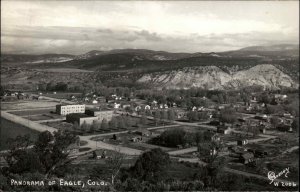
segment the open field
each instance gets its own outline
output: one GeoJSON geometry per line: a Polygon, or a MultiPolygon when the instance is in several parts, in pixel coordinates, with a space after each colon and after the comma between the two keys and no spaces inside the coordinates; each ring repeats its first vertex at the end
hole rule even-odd
{"type": "Polygon", "coordinates": [[[32,100],[28,101],[28,100],[26,101],[8,102],[1,102],[1,110],[17,110],[32,109],[47,108],[51,108],[51,107],[55,108],[56,105],[60,103],[58,102],[51,101],[45,100],[32,100]]]}
{"type": "Polygon", "coordinates": [[[35,115],[50,114],[51,111],[55,111],[55,108],[51,109],[46,108],[48,109],[44,109],[30,110],[14,111],[10,111],[9,113],[19,116],[28,116],[35,115]]]}
{"type": "Polygon", "coordinates": [[[60,120],[61,118],[61,116],[54,115],[48,114],[41,114],[43,115],[38,115],[26,116],[24,117],[23,115],[23,118],[33,121],[49,120],[56,120],[54,119],[60,120]]]}

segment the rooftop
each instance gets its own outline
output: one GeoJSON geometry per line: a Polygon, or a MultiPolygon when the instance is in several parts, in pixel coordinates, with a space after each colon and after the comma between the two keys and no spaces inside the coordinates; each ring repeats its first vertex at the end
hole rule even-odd
{"type": "Polygon", "coordinates": [[[86,109],[86,111],[100,112],[104,112],[111,111],[113,110],[105,109],[100,109],[100,110],[97,108],[88,108],[90,109],[86,109]]]}
{"type": "Polygon", "coordinates": [[[68,116],[69,116],[77,118],[89,117],[93,117],[82,113],[72,113],[67,115],[68,116]]]}

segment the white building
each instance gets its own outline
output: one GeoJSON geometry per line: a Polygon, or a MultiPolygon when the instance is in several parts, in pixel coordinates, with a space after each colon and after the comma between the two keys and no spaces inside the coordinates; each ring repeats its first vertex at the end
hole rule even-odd
{"type": "Polygon", "coordinates": [[[56,105],[56,113],[60,115],[65,115],[73,113],[85,113],[85,105],[56,105]]]}

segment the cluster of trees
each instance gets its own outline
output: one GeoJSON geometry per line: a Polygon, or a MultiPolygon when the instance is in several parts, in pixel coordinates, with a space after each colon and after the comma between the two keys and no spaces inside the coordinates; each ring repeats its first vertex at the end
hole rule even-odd
{"type": "MultiPolygon", "coordinates": [[[[97,190],[106,191],[193,191],[242,190],[249,189],[249,186],[243,186],[242,183],[247,182],[251,182],[258,183],[265,187],[264,182],[255,181],[223,172],[225,160],[217,155],[213,155],[205,166],[195,163],[190,163],[186,162],[178,166],[178,162],[172,161],[169,155],[158,148],[147,151],[140,155],[134,164],[128,168],[122,166],[126,157],[120,153],[116,153],[107,159],[105,164],[90,165],[88,173],[85,166],[84,173],[80,172],[79,166],[70,165],[70,160],[66,152],[67,146],[77,141],[77,137],[69,133],[58,132],[53,135],[48,132],[44,132],[39,135],[32,148],[27,148],[31,144],[27,137],[19,137],[11,141],[11,147],[8,154],[5,158],[9,165],[1,168],[0,175],[0,189],[7,191],[13,191],[17,190],[28,191],[81,191],[82,187],[50,185],[40,186],[21,186],[19,187],[10,185],[10,179],[21,180],[31,180],[58,181],[59,179],[70,180],[80,180],[84,182],[88,179],[97,180],[104,180],[109,182],[109,186],[85,186],[85,190],[93,191],[97,190]],[[179,178],[173,176],[174,171],[180,171],[180,174],[186,174],[181,172],[183,167],[190,170],[194,170],[194,174],[184,175],[179,178]]],[[[198,136],[201,144],[206,143],[209,135],[203,134],[198,136]]],[[[201,149],[205,150],[203,146],[201,149]]]]}
{"type": "Polygon", "coordinates": [[[176,119],[176,115],[177,115],[175,111],[173,109],[169,109],[167,110],[158,110],[153,112],[153,115],[156,126],[159,122],[165,123],[164,122],[163,120],[167,120],[174,121],[176,119]]]}
{"type": "Polygon", "coordinates": [[[237,117],[236,110],[232,108],[228,107],[225,108],[220,111],[219,121],[224,123],[228,123],[232,124],[236,122],[237,121],[237,117]]]}
{"type": "Polygon", "coordinates": [[[214,90],[207,90],[199,88],[193,88],[186,90],[155,90],[155,91],[147,89],[137,90],[136,92],[136,96],[149,102],[155,100],[159,103],[164,103],[171,104],[175,102],[178,106],[190,108],[194,106],[198,107],[202,106],[207,107],[209,103],[208,99],[220,104],[228,103],[245,102],[250,102],[250,95],[252,89],[250,88],[237,91],[237,90],[228,91],[214,90]]]}
{"type": "Polygon", "coordinates": [[[75,130],[79,130],[83,132],[94,132],[98,130],[112,129],[119,128],[129,128],[133,126],[137,127],[146,125],[148,124],[148,120],[146,116],[144,115],[142,115],[140,119],[129,117],[131,116],[121,115],[122,116],[111,117],[113,118],[109,121],[106,121],[108,120],[104,118],[102,121],[94,120],[92,124],[87,124],[85,121],[80,127],[76,121],[73,125],[73,129],[75,130]]]}
{"type": "Polygon", "coordinates": [[[202,142],[210,141],[211,139],[212,133],[211,133],[207,131],[194,133],[188,132],[181,128],[173,128],[175,129],[170,129],[163,132],[160,136],[156,137],[149,141],[151,143],[162,146],[171,147],[176,147],[181,146],[185,147],[186,146],[197,145],[201,143],[202,142]]]}
{"type": "MultiPolygon", "coordinates": [[[[12,186],[10,184],[10,179],[31,180],[47,180],[54,177],[63,177],[70,168],[70,160],[68,156],[68,147],[79,142],[79,138],[75,135],[70,132],[66,131],[57,131],[52,134],[46,131],[39,134],[37,139],[33,144],[31,141],[29,135],[19,136],[14,139],[8,139],[9,148],[8,152],[3,156],[7,163],[7,166],[2,167],[0,172],[1,184],[0,188],[7,191],[12,190],[12,186]]],[[[22,190],[34,190],[34,185],[32,189],[31,186],[26,186],[29,187],[22,190]]]]}
{"type": "Polygon", "coordinates": [[[206,111],[190,111],[188,112],[187,113],[187,117],[190,122],[202,120],[207,120],[209,117],[209,113],[206,111]]]}

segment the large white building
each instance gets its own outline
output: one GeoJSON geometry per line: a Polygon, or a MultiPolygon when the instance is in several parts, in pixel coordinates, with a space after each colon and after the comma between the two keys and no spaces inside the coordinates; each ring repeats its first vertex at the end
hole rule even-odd
{"type": "Polygon", "coordinates": [[[56,105],[56,113],[60,115],[65,115],[75,113],[85,113],[85,105],[56,105]]]}

